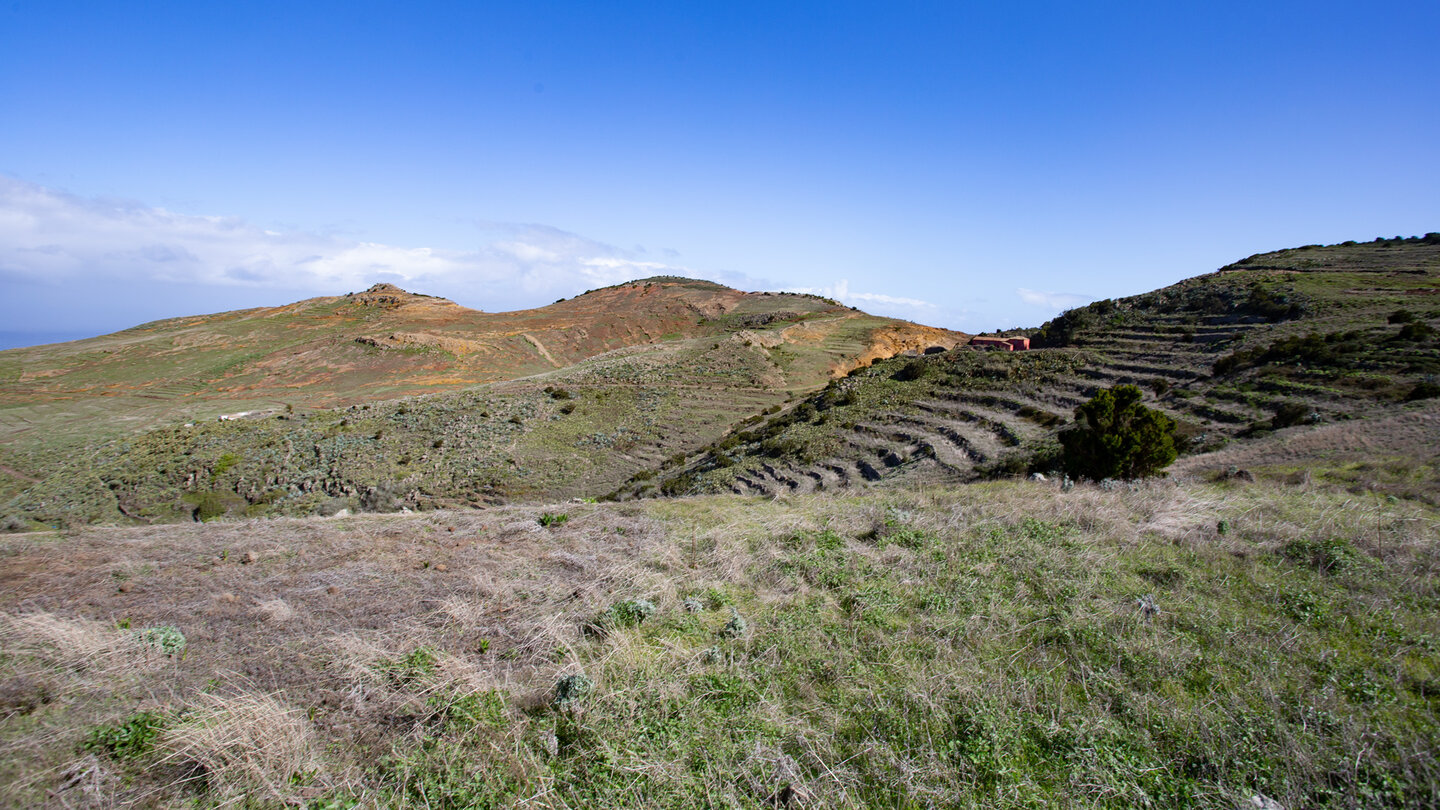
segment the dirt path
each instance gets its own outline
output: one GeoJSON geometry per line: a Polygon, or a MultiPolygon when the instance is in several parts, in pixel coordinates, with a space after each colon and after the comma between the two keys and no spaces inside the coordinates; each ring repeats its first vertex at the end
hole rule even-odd
{"type": "Polygon", "coordinates": [[[31,483],[39,483],[39,479],[33,477],[0,463],[0,472],[31,483]]]}
{"type": "Polygon", "coordinates": [[[563,368],[562,364],[557,361],[540,341],[532,335],[527,333],[522,333],[522,336],[528,341],[556,368],[563,368]]]}

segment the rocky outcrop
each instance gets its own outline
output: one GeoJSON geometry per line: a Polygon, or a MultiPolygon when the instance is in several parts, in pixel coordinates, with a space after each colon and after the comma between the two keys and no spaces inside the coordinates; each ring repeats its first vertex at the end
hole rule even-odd
{"type": "Polygon", "coordinates": [[[356,343],[386,350],[436,350],[448,353],[456,357],[461,357],[483,351],[490,347],[483,343],[466,339],[423,333],[413,333],[397,332],[381,336],[363,336],[355,339],[356,343]]]}
{"type": "Polygon", "coordinates": [[[909,323],[900,323],[879,329],[872,333],[868,348],[855,357],[832,365],[831,372],[833,377],[843,377],[858,368],[864,368],[875,362],[907,353],[924,354],[937,347],[948,350],[965,343],[971,336],[959,332],[909,323]]]}

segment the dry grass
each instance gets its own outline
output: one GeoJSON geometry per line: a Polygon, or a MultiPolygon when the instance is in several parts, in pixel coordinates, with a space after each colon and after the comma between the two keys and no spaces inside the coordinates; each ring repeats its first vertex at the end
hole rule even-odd
{"type": "MultiPolygon", "coordinates": [[[[20,536],[0,540],[3,679],[52,678],[74,700],[29,708],[0,723],[0,753],[25,778],[6,795],[22,805],[53,792],[87,804],[183,804],[203,785],[205,802],[294,801],[338,793],[375,805],[436,806],[469,802],[534,807],[665,804],[667,798],[755,807],[771,799],[813,807],[868,806],[883,786],[898,804],[1025,804],[1045,795],[1083,806],[1143,802],[1144,776],[1104,757],[1133,756],[1134,768],[1153,767],[1141,754],[1104,752],[1125,721],[1105,707],[1117,700],[1161,727],[1187,730],[1201,747],[1231,740],[1226,700],[1262,707],[1261,721],[1284,730],[1290,688],[1343,721],[1325,745],[1359,754],[1384,717],[1305,683],[1334,630],[1275,614],[1277,602],[1315,595],[1334,616],[1396,616],[1394,694],[1439,676],[1433,655],[1417,644],[1436,617],[1415,608],[1436,600],[1437,515],[1422,503],[1345,496],[1321,485],[1153,483],[1111,490],[1022,482],[765,500],[733,497],[565,507],[567,523],[542,529],[539,508],[84,531],[62,541],[20,536]],[[1036,717],[1036,734],[1076,734],[1096,751],[1066,755],[1074,777],[1100,781],[1062,789],[1028,777],[983,792],[983,772],[956,760],[944,721],[962,705],[996,725],[1036,717]],[[172,718],[147,767],[73,752],[85,729],[159,707],[172,718]],[[1330,542],[1372,561],[1354,575],[1311,571],[1283,556],[1296,541],[1330,542]],[[184,657],[158,658],[113,626],[121,618],[136,626],[176,624],[190,640],[184,657]],[[611,604],[647,598],[660,609],[645,625],[595,634],[583,629],[611,604]],[[574,673],[594,681],[594,694],[568,716],[549,707],[556,679],[574,673]],[[1199,698],[1175,684],[1209,667],[1224,689],[1199,698]],[[1145,663],[1132,690],[1111,655],[1145,663]],[[1263,677],[1267,648],[1286,650],[1293,661],[1263,677]],[[734,607],[749,623],[739,639],[720,633],[734,607]],[[1150,619],[1134,607],[1148,593],[1162,611],[1150,619]],[[166,667],[163,690],[138,676],[166,667]],[[814,547],[823,532],[840,538],[833,552],[814,547]],[[914,532],[904,544],[881,539],[896,530],[914,532]],[[697,614],[680,607],[691,596],[707,603],[697,614]],[[106,683],[100,672],[134,672],[106,683]]],[[[1297,773],[1334,752],[1281,741],[1297,773]]],[[[1235,785],[1206,784],[1200,806],[1219,806],[1235,785]]],[[[1397,739],[1412,758],[1424,755],[1421,741],[1397,739]]],[[[1357,650],[1374,642],[1346,635],[1357,650]]]]}
{"type": "Polygon", "coordinates": [[[304,778],[315,769],[314,734],[302,711],[285,705],[274,695],[240,692],[232,694],[196,694],[182,719],[164,733],[158,745],[160,767],[170,766],[181,771],[180,782],[203,782],[207,796],[223,805],[263,803],[291,803],[297,796],[297,778],[304,778]]]}
{"type": "Polygon", "coordinates": [[[0,636],[8,653],[30,655],[45,663],[93,675],[104,675],[114,671],[159,662],[162,658],[154,650],[138,642],[133,633],[118,629],[112,624],[81,618],[65,618],[46,612],[15,615],[0,612],[0,636]]]}

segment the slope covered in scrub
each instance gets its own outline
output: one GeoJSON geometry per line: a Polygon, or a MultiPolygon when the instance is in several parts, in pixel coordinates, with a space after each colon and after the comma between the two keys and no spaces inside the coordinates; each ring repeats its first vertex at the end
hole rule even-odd
{"type": "MultiPolygon", "coordinates": [[[[1440,236],[1318,246],[1257,255],[1212,273],[1142,295],[1093,303],[1067,312],[1037,329],[1023,330],[1036,348],[1027,352],[977,352],[963,346],[941,354],[894,359],[861,369],[765,423],[733,433],[656,481],[644,476],[619,490],[618,495],[725,491],[771,493],[922,480],[965,480],[1058,468],[1055,432],[1065,427],[1076,408],[1104,388],[1131,383],[1147,391],[1146,404],[1177,421],[1192,453],[1255,440],[1277,430],[1393,416],[1440,394],[1440,236]]],[[[1433,439],[1411,449],[1432,462],[1433,439]]]]}
{"type": "Polygon", "coordinates": [[[865,314],[814,296],[741,292],[706,282],[662,276],[596,291],[537,310],[489,315],[396,289],[147,326],[77,343],[0,353],[0,516],[41,526],[100,521],[153,521],[238,515],[331,513],[345,508],[387,510],[605,494],[637,472],[693,451],[792,396],[808,394],[857,363],[903,351],[955,345],[963,334],[865,314]],[[156,386],[187,388],[174,396],[160,395],[156,386]]]}

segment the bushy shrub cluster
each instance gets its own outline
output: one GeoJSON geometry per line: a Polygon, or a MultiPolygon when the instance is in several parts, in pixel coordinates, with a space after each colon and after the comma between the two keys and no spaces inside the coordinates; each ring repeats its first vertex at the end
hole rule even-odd
{"type": "Polygon", "coordinates": [[[1031,337],[1031,345],[1035,348],[1060,348],[1072,345],[1079,331],[1093,323],[1089,307],[1068,310],[1042,325],[1038,331],[1031,337]]]}
{"type": "Polygon", "coordinates": [[[1065,472],[1073,477],[1096,480],[1141,478],[1156,475],[1176,458],[1176,423],[1166,415],[1142,406],[1142,391],[1134,385],[1121,385],[1101,392],[1075,410],[1075,426],[1059,433],[1065,472]]]}
{"type": "Polygon", "coordinates": [[[1284,338],[1264,347],[1237,350],[1218,359],[1213,365],[1213,372],[1217,377],[1268,364],[1300,364],[1321,367],[1335,367],[1349,365],[1356,356],[1373,348],[1358,330],[1325,334],[1312,333],[1284,338]]]}

